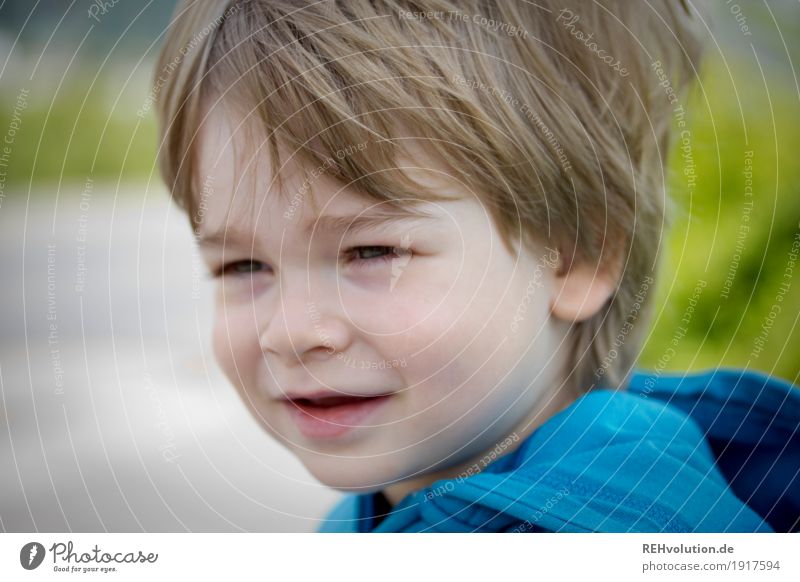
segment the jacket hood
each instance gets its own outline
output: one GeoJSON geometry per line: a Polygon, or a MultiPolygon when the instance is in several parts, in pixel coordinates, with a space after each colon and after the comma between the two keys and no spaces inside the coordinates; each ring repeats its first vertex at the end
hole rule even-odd
{"type": "Polygon", "coordinates": [[[319,531],[432,532],[748,532],[797,531],[800,520],[800,392],[788,383],[752,371],[718,370],[697,374],[675,375],[634,372],[627,391],[600,389],[589,392],[543,424],[512,451],[491,462],[477,475],[440,480],[407,496],[376,525],[377,493],[345,496],[329,514],[319,531]]]}

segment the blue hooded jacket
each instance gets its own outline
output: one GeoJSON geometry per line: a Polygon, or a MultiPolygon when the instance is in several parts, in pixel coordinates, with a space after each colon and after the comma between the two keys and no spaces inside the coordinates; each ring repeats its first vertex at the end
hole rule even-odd
{"type": "Polygon", "coordinates": [[[387,514],[381,510],[381,493],[348,494],[327,514],[319,532],[786,532],[800,530],[800,390],[786,382],[753,371],[720,369],[696,374],[667,375],[635,372],[626,391],[599,389],[587,393],[539,427],[514,450],[490,462],[480,473],[437,481],[407,496],[387,514]]]}

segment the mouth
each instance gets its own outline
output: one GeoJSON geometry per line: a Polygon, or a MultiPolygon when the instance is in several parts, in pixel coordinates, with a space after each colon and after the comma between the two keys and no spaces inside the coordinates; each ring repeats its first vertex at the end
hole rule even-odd
{"type": "Polygon", "coordinates": [[[362,396],[328,395],[310,398],[290,398],[282,401],[288,409],[289,414],[302,434],[310,438],[331,438],[341,436],[364,424],[373,413],[384,406],[391,399],[392,393],[373,396],[362,396]]]}

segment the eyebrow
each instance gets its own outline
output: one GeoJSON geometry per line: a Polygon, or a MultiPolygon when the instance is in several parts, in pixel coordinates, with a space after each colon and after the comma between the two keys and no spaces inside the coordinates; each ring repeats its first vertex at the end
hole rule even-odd
{"type": "MultiPolygon", "coordinates": [[[[304,234],[309,235],[315,232],[334,233],[345,232],[349,234],[354,234],[365,230],[381,228],[391,223],[395,224],[399,222],[406,223],[434,219],[433,215],[413,209],[399,209],[390,207],[381,211],[356,215],[323,215],[307,222],[304,228],[304,234]]],[[[198,236],[198,243],[200,247],[222,246],[226,244],[255,245],[255,233],[234,224],[230,224],[218,229],[198,236]]]]}

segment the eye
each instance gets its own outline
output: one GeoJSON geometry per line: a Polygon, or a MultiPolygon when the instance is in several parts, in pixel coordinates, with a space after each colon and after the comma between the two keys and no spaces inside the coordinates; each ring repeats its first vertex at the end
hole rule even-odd
{"type": "Polygon", "coordinates": [[[209,278],[216,278],[224,276],[243,276],[252,275],[266,269],[267,265],[259,261],[248,259],[229,263],[209,273],[209,278]]]}
{"type": "Polygon", "coordinates": [[[344,254],[348,259],[347,263],[352,263],[358,266],[380,265],[394,259],[399,259],[403,257],[410,257],[412,253],[410,249],[398,247],[377,245],[371,246],[361,246],[348,249],[344,254]]]}

